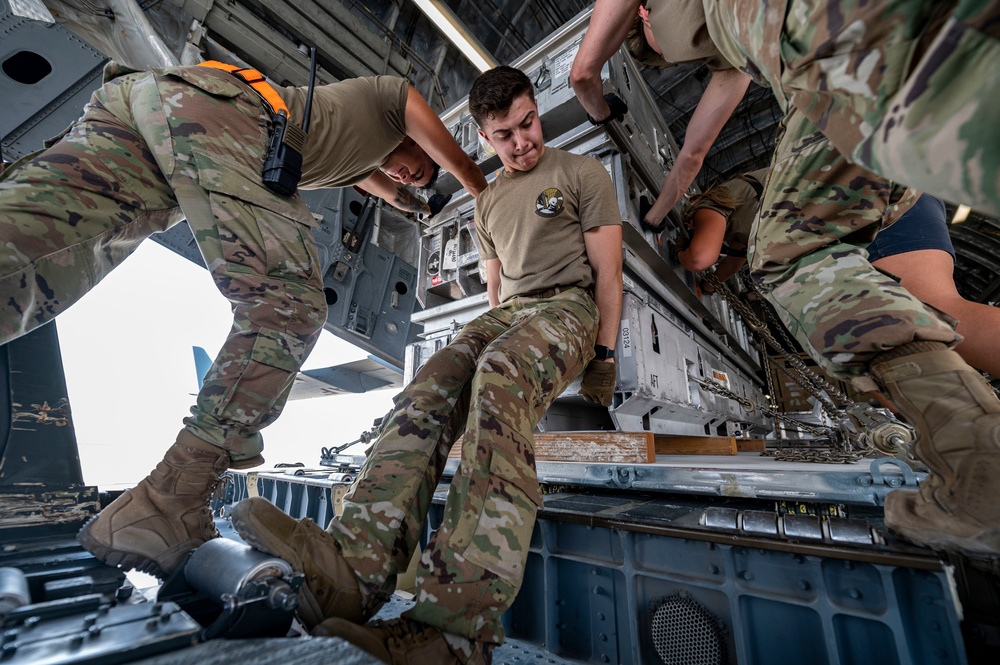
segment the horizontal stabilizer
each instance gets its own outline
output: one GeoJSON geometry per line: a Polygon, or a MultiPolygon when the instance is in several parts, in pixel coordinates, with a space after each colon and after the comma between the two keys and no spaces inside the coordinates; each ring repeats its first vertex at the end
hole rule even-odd
{"type": "Polygon", "coordinates": [[[301,399],[344,394],[354,394],[390,388],[400,389],[402,385],[402,370],[373,357],[330,367],[302,371],[296,377],[288,399],[301,399]]]}

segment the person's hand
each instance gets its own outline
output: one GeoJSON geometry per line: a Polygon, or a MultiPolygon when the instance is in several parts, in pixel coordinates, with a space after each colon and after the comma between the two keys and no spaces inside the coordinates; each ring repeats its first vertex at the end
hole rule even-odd
{"type": "Polygon", "coordinates": [[[588,114],[587,118],[594,126],[603,126],[617,120],[622,120],[629,110],[627,104],[619,97],[614,93],[606,93],[604,98],[610,110],[610,114],[605,118],[601,120],[596,120],[588,114]]]}
{"type": "Polygon", "coordinates": [[[652,208],[652,204],[647,196],[641,196],[639,200],[639,205],[640,223],[642,227],[656,234],[662,233],[666,226],[666,218],[661,219],[658,223],[651,223],[647,220],[647,216],[652,208]]]}
{"type": "Polygon", "coordinates": [[[607,407],[611,406],[615,386],[616,376],[615,361],[592,360],[584,371],[580,391],[581,396],[588,402],[601,405],[607,407]]]}
{"type": "Polygon", "coordinates": [[[430,196],[427,203],[430,210],[429,217],[432,217],[436,215],[445,207],[452,197],[452,194],[435,194],[430,196]]]}

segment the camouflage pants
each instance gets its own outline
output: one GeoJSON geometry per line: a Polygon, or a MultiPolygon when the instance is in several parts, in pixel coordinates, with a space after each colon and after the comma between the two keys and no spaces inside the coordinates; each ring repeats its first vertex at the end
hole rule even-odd
{"type": "MultiPolygon", "coordinates": [[[[279,197],[262,186],[259,175],[266,146],[267,118],[257,97],[230,75],[200,67],[174,68],[155,73],[135,73],[111,64],[103,87],[95,92],[81,119],[45,150],[26,157],[3,172],[0,191],[0,343],[7,342],[54,318],[84,295],[134,251],[142,240],[187,218],[214,281],[234,309],[234,326],[206,378],[184,426],[200,438],[229,450],[235,460],[257,456],[263,448],[259,431],[279,415],[300,365],[313,346],[325,321],[326,307],[311,228],[311,214],[299,197],[279,197]]],[[[170,287],[168,278],[149,290],[170,287]]]]}
{"type": "Polygon", "coordinates": [[[1000,214],[1000,127],[995,119],[1000,97],[1000,1],[994,0],[727,0],[703,0],[711,36],[729,60],[771,88],[786,110],[794,106],[806,115],[844,156],[875,173],[957,203],[963,203],[988,213],[1000,214]]]}
{"type": "Polygon", "coordinates": [[[880,228],[893,223],[913,204],[920,193],[889,182],[856,165],[849,163],[804,114],[793,109],[785,118],[765,187],[748,254],[753,278],[790,331],[830,375],[847,380],[865,372],[871,359],[880,352],[915,340],[938,341],[953,345],[962,340],[936,310],[919,301],[890,277],[876,270],[867,260],[866,248],[880,228]]]}
{"type": "Polygon", "coordinates": [[[454,442],[462,435],[460,465],[449,490],[443,520],[421,558],[417,581],[417,602],[408,617],[480,642],[502,643],[503,631],[499,618],[515,598],[521,584],[536,513],[542,501],[534,466],[533,429],[547,408],[592,359],[598,321],[597,307],[589,295],[575,288],[550,298],[515,297],[470,322],[449,345],[432,356],[395,401],[395,406],[360,476],[345,499],[343,515],[329,527],[375,603],[394,588],[395,575],[405,569],[420,537],[432,499],[454,442]]]}

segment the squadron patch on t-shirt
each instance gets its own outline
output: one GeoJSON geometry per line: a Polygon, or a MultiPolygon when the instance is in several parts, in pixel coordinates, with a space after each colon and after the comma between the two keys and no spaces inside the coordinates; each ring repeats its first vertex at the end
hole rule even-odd
{"type": "Polygon", "coordinates": [[[538,195],[536,199],[536,214],[543,217],[548,218],[554,217],[564,211],[564,197],[561,191],[556,188],[548,188],[538,195]]]}

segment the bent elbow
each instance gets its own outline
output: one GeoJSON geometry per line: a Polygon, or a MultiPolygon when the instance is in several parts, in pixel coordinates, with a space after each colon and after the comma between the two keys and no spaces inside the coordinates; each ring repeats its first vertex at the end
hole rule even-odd
{"type": "Polygon", "coordinates": [[[701,272],[708,269],[714,265],[716,257],[711,257],[707,255],[688,252],[679,255],[678,257],[683,267],[687,270],[693,272],[701,272]]]}

